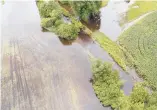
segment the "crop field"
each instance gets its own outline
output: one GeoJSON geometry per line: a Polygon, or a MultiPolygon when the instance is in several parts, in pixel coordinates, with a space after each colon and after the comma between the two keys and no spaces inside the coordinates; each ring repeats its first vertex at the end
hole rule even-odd
{"type": "Polygon", "coordinates": [[[110,39],[105,35],[102,33],[98,31],[94,32],[93,32],[92,36],[100,45],[104,50],[108,52],[119,65],[125,70],[126,70],[125,58],[123,53],[121,49],[120,50],[119,45],[115,44],[117,43],[115,42],[110,39]]]}
{"type": "Polygon", "coordinates": [[[131,4],[130,8],[127,13],[127,21],[131,21],[142,15],[151,11],[157,10],[157,1],[151,1],[145,0],[147,1],[136,1],[132,6],[131,4]]]}
{"type": "Polygon", "coordinates": [[[135,68],[139,75],[149,83],[154,90],[157,90],[157,12],[154,12],[144,18],[134,25],[127,30],[120,36],[119,41],[120,46],[126,50],[133,58],[135,60],[130,60],[130,63],[133,63],[135,68]]]}

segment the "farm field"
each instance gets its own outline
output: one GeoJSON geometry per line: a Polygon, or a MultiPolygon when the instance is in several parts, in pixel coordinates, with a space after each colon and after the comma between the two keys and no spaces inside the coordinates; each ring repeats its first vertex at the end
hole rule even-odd
{"type": "Polygon", "coordinates": [[[127,13],[127,21],[129,21],[129,22],[137,18],[142,15],[152,11],[157,10],[157,1],[150,1],[146,0],[144,1],[135,1],[135,3],[130,6],[130,8],[127,13]]]}
{"type": "Polygon", "coordinates": [[[130,54],[131,54],[134,60],[135,61],[133,61],[129,63],[133,63],[139,75],[149,83],[154,90],[157,90],[157,67],[157,35],[157,12],[153,12],[153,13],[149,15],[141,20],[136,24],[131,27],[122,34],[119,39],[120,45],[123,48],[130,54]]]}

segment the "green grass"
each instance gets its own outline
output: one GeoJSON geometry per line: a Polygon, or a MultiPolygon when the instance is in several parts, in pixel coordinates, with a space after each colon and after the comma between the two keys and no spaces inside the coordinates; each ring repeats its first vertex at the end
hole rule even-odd
{"type": "Polygon", "coordinates": [[[154,90],[157,90],[157,12],[154,12],[144,18],[134,25],[127,30],[120,36],[119,41],[120,46],[126,50],[128,55],[128,52],[132,57],[135,60],[130,60],[130,63],[135,65],[134,66],[139,75],[143,77],[151,86],[154,90]]]}
{"type": "Polygon", "coordinates": [[[122,51],[119,47],[120,46],[115,43],[117,42],[114,42],[102,33],[98,31],[92,33],[92,37],[99,43],[102,48],[110,54],[117,63],[118,64],[125,70],[126,70],[126,69],[125,58],[124,60],[125,57],[122,51]]]}
{"type": "Polygon", "coordinates": [[[131,4],[130,8],[127,13],[127,21],[131,21],[142,15],[151,11],[157,10],[157,1],[150,1],[146,0],[148,1],[136,1],[132,6],[131,4]],[[135,6],[138,6],[136,9],[135,6]]]}

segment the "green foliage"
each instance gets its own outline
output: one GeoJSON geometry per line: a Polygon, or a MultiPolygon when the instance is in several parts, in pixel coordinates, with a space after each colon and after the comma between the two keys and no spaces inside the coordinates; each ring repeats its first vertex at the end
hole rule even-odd
{"type": "Polygon", "coordinates": [[[156,58],[157,52],[157,39],[156,34],[157,36],[157,12],[153,12],[153,13],[147,16],[140,21],[136,24],[131,27],[127,30],[120,36],[119,41],[120,46],[126,50],[127,50],[127,54],[129,54],[132,56],[133,60],[130,60],[130,64],[133,64],[136,70],[140,76],[141,76],[151,85],[152,89],[157,90],[157,67],[157,56],[156,58]]]}
{"type": "Polygon", "coordinates": [[[50,27],[54,24],[54,20],[51,18],[42,18],[41,21],[41,25],[42,27],[46,27],[46,28],[50,27]]]}
{"type": "Polygon", "coordinates": [[[117,71],[112,69],[112,65],[110,63],[99,61],[101,60],[96,60],[92,58],[92,67],[93,77],[92,81],[94,90],[97,96],[104,106],[110,106],[114,109],[117,110],[156,110],[157,106],[157,92],[153,92],[150,96],[148,92],[148,91],[143,85],[143,83],[141,83],[135,84],[135,85],[132,92],[131,92],[130,96],[125,96],[123,92],[123,91],[119,90],[122,85],[122,83],[119,78],[119,75],[117,71]]]}
{"type": "Polygon", "coordinates": [[[46,2],[42,1],[38,1],[37,4],[39,10],[40,16],[44,18],[51,17],[50,14],[51,14],[53,10],[59,10],[60,9],[58,3],[53,1],[48,1],[46,2]]]}
{"type": "Polygon", "coordinates": [[[146,0],[148,1],[144,0],[146,1],[135,1],[135,3],[134,4],[130,6],[130,8],[127,13],[127,20],[130,21],[137,18],[138,17],[142,15],[151,11],[157,10],[157,1],[150,1],[146,0]]]}
{"type": "Polygon", "coordinates": [[[59,37],[69,40],[77,39],[75,38],[77,37],[79,32],[81,31],[79,30],[83,27],[82,24],[78,20],[71,16],[69,12],[62,8],[58,3],[59,2],[49,1],[37,1],[37,6],[38,6],[41,18],[41,26],[45,28],[50,31],[55,32],[55,33],[60,36],[59,37]],[[71,24],[64,22],[63,18],[61,17],[66,16],[70,18],[71,20],[71,24]]]}
{"type": "Polygon", "coordinates": [[[100,100],[105,106],[110,105],[114,108],[117,108],[120,102],[118,101],[121,99],[118,99],[124,95],[122,91],[121,92],[120,88],[122,84],[120,80],[119,81],[119,76],[117,71],[116,70],[112,70],[112,65],[108,63],[104,62],[104,63],[99,60],[97,60],[93,63],[92,67],[93,77],[93,87],[95,91],[97,96],[100,100]]]}
{"type": "Polygon", "coordinates": [[[157,110],[157,92],[154,92],[149,96],[148,101],[146,106],[146,110],[157,110]]]}
{"type": "Polygon", "coordinates": [[[134,86],[136,87],[133,88],[133,91],[130,96],[130,100],[132,104],[139,103],[144,104],[144,103],[148,98],[148,94],[149,96],[148,92],[142,85],[138,84],[134,86]]]}
{"type": "Polygon", "coordinates": [[[125,57],[122,51],[119,47],[119,45],[118,45],[114,42],[111,40],[106,36],[102,33],[98,31],[97,31],[93,33],[92,36],[97,42],[98,40],[98,42],[104,50],[106,50],[113,58],[125,71],[126,69],[125,58],[124,60],[125,57]]]}
{"type": "Polygon", "coordinates": [[[63,5],[70,5],[69,2],[71,1],[62,0],[58,1],[63,5]]]}
{"type": "Polygon", "coordinates": [[[60,37],[65,39],[72,40],[76,38],[78,34],[79,30],[76,28],[75,27],[73,24],[61,23],[63,24],[60,24],[56,30],[56,32],[60,37]]]}
{"type": "Polygon", "coordinates": [[[93,14],[93,15],[98,13],[100,8],[101,8],[101,1],[73,1],[70,3],[75,14],[81,18],[79,19],[85,20],[83,21],[87,21],[90,15],[93,14]]]}

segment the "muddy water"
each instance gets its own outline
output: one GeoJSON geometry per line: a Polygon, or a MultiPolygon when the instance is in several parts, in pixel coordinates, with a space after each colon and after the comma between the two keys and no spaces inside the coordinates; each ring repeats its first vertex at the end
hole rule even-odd
{"type": "Polygon", "coordinates": [[[106,4],[108,5],[100,9],[101,14],[100,12],[100,14],[101,18],[100,16],[101,22],[100,28],[99,30],[110,38],[111,40],[116,41],[120,34],[122,33],[123,29],[120,25],[120,21],[122,21],[126,14],[126,12],[128,9],[130,5],[134,3],[134,0],[130,0],[132,1],[129,3],[125,2],[125,0],[109,0],[108,4],[106,4]]]}
{"type": "Polygon", "coordinates": [[[115,69],[119,71],[120,79],[124,81],[124,85],[123,85],[122,89],[126,95],[129,95],[131,93],[133,86],[133,82],[132,78],[133,79],[129,74],[122,70],[120,66],[115,63],[115,62],[109,54],[105,51],[104,50],[104,49],[99,46],[100,45],[95,42],[96,41],[90,40],[92,39],[88,36],[83,34],[81,34],[77,40],[77,42],[83,46],[87,52],[87,53],[89,52],[95,57],[107,62],[109,62],[113,64],[113,69],[115,69]]]}
{"type": "MultiPolygon", "coordinates": [[[[104,7],[100,9],[100,16],[101,17],[97,16],[93,18],[91,17],[88,22],[89,23],[85,23],[83,22],[87,27],[93,31],[98,30],[102,32],[110,38],[111,40],[116,41],[118,37],[122,32],[123,30],[121,26],[120,28],[119,22],[121,19],[121,14],[125,14],[125,13],[127,10],[129,5],[130,5],[134,2],[130,2],[129,4],[123,1],[110,0],[107,6],[104,7]]],[[[124,84],[122,88],[123,89],[125,94],[128,95],[131,93],[133,86],[133,81],[135,78],[130,75],[132,74],[129,74],[122,70],[115,62],[110,55],[101,48],[97,43],[92,40],[91,39],[90,37],[86,35],[81,33],[76,41],[80,44],[88,51],[96,57],[101,59],[105,61],[113,63],[113,68],[119,71],[121,80],[125,81],[124,82],[124,84]]],[[[130,71],[130,72],[134,73],[134,76],[136,76],[136,72],[130,71]]],[[[137,77],[136,79],[138,79],[137,77]]]]}
{"type": "Polygon", "coordinates": [[[93,90],[91,83],[89,83],[89,80],[92,76],[89,63],[87,54],[80,44],[76,43],[69,45],[64,46],[60,41],[57,36],[52,33],[44,32],[41,31],[39,14],[36,5],[34,1],[30,2],[22,2],[18,1],[10,2],[6,1],[2,8],[2,47],[2,75],[1,79],[2,83],[1,88],[2,110],[108,110],[108,108],[102,107],[93,90]]]}

